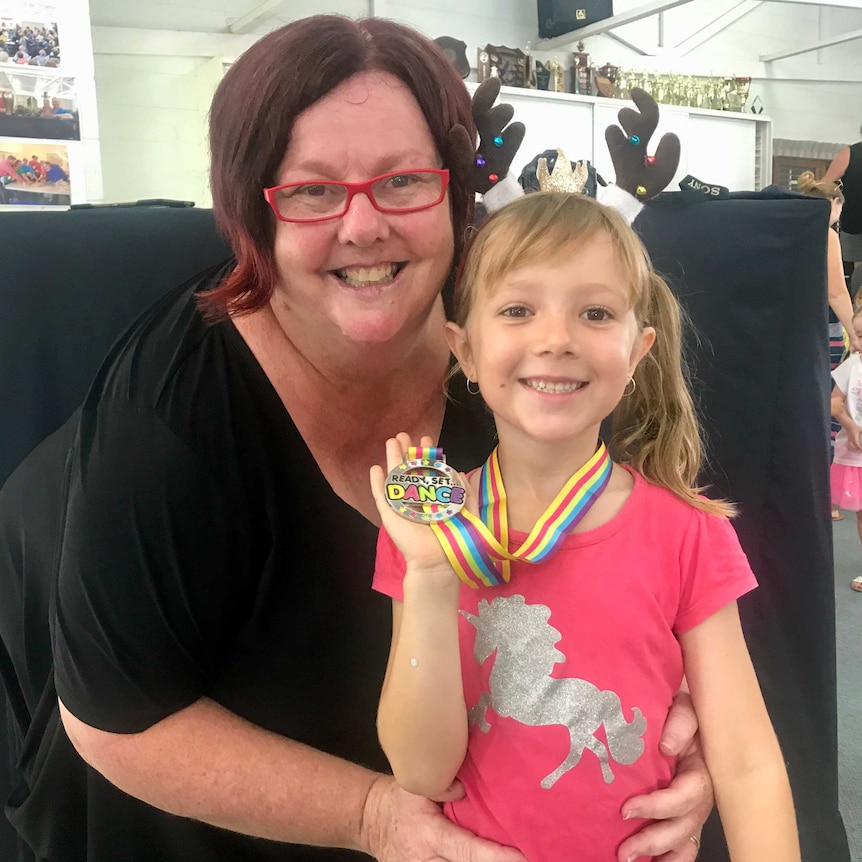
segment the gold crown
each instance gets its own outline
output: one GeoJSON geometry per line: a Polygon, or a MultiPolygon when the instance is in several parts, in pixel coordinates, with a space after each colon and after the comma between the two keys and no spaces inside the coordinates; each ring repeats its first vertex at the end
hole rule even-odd
{"type": "Polygon", "coordinates": [[[539,159],[537,166],[537,177],[540,191],[551,191],[583,194],[588,178],[588,169],[584,160],[578,161],[573,168],[569,160],[561,149],[557,148],[557,158],[552,172],[548,171],[547,160],[543,157],[539,159]]]}

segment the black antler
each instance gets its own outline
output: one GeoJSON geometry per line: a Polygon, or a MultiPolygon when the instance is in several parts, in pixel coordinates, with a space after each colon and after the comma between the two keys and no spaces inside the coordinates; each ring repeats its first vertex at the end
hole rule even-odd
{"type": "Polygon", "coordinates": [[[523,140],[525,129],[524,124],[519,122],[510,123],[515,109],[507,103],[492,106],[500,91],[500,78],[493,77],[486,80],[475,91],[472,101],[472,114],[479,133],[479,145],[477,150],[466,129],[458,123],[449,131],[449,141],[454,160],[464,172],[472,189],[477,192],[484,194],[507,175],[512,161],[523,140]]]}
{"type": "Polygon", "coordinates": [[[615,183],[641,201],[648,200],[664,190],[676,172],[680,157],[680,140],[674,133],[667,133],[663,135],[653,156],[647,155],[647,144],[658,126],[659,108],[654,99],[641,88],[633,88],[630,95],[638,110],[623,107],[618,114],[621,129],[615,125],[607,127],[605,136],[616,174],[615,183]]]}

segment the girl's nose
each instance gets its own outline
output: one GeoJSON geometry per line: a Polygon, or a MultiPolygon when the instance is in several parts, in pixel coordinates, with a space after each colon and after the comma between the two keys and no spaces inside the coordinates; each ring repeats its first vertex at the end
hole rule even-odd
{"type": "Polygon", "coordinates": [[[574,353],[576,349],[573,328],[565,315],[555,315],[547,314],[540,322],[540,330],[536,345],[538,352],[543,353],[574,353]]]}
{"type": "Polygon", "coordinates": [[[377,241],[386,239],[389,234],[389,223],[387,215],[377,210],[367,195],[363,193],[359,193],[353,196],[347,211],[339,221],[339,239],[342,243],[366,247],[377,241]]]}

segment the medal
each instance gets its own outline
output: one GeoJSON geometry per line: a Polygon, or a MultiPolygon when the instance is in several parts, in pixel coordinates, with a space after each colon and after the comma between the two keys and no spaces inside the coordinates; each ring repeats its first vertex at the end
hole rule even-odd
{"type": "Polygon", "coordinates": [[[387,502],[394,511],[406,519],[425,524],[434,524],[452,518],[460,512],[466,500],[466,489],[459,474],[446,463],[442,448],[410,447],[407,451],[405,460],[391,471],[385,479],[385,494],[387,502]]]}
{"type": "Polygon", "coordinates": [[[497,585],[510,579],[512,562],[540,563],[555,554],[566,537],[585,515],[607,486],[612,470],[612,462],[604,444],[601,440],[595,453],[567,482],[536,523],[524,542],[513,553],[509,552],[509,533],[505,492],[496,448],[482,468],[479,484],[479,517],[465,509],[447,521],[430,523],[453,568],[463,582],[472,587],[497,585]]]}

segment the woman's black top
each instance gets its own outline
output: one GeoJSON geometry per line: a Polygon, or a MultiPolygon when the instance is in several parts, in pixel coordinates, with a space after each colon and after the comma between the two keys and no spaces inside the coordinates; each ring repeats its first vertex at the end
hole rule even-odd
{"type": "MultiPolygon", "coordinates": [[[[137,733],[205,696],[256,725],[358,763],[385,770],[375,730],[376,707],[388,653],[391,623],[390,603],[371,589],[377,529],[333,493],[271,384],[232,323],[204,324],[192,294],[219,277],[219,271],[168,295],[139,320],[108,356],[79,412],[16,470],[0,502],[0,578],[33,595],[24,619],[8,627],[9,652],[19,656],[14,673],[3,672],[20,691],[19,716],[30,716],[21,747],[21,781],[8,816],[39,857],[53,862],[249,862],[356,859],[358,854],[257,840],[162,812],[117,790],[78,758],[57,719],[56,694],[81,721],[112,733],[137,733]]],[[[491,425],[479,398],[470,398],[456,383],[456,393],[448,405],[440,440],[450,463],[462,470],[478,466],[492,447],[491,425]]]]}

